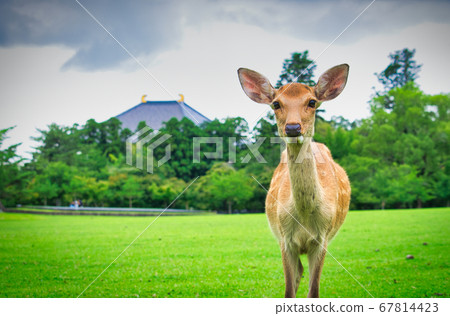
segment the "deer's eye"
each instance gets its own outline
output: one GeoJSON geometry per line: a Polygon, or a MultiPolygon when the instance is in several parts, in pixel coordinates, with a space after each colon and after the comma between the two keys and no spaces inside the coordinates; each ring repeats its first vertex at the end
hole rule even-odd
{"type": "Polygon", "coordinates": [[[279,102],[275,101],[272,105],[274,110],[280,109],[281,106],[280,106],[279,102]]]}
{"type": "Polygon", "coordinates": [[[317,101],[313,100],[310,100],[308,104],[308,107],[315,108],[316,106],[317,101]]]}

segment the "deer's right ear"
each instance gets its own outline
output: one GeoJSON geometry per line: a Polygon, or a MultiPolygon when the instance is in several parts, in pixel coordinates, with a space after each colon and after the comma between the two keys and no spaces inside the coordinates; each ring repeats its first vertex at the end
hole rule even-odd
{"type": "Polygon", "coordinates": [[[238,68],[238,74],[241,85],[244,91],[250,99],[258,103],[271,104],[275,96],[275,90],[270,83],[268,79],[264,76],[252,70],[244,68],[238,68]]]}

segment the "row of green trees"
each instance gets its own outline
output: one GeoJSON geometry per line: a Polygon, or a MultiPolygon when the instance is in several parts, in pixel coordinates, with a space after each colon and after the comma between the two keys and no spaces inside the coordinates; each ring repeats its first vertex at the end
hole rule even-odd
{"type": "MultiPolygon", "coordinates": [[[[163,145],[170,144],[171,159],[159,167],[155,166],[153,175],[126,163],[126,140],[134,133],[127,129],[122,129],[120,121],[114,118],[100,124],[91,118],[85,125],[68,127],[52,124],[45,130],[39,130],[40,136],[35,139],[40,143],[29,162],[16,155],[17,145],[0,150],[0,200],[9,207],[18,204],[66,205],[80,198],[86,206],[115,206],[225,210],[263,211],[266,192],[274,169],[279,162],[280,146],[269,141],[277,132],[273,113],[268,113],[251,131],[244,119],[238,117],[207,122],[200,126],[185,118],[180,121],[174,118],[165,123],[158,135],[167,134],[171,136],[163,145]],[[216,144],[201,144],[200,162],[194,163],[193,141],[194,137],[223,137],[223,154],[213,159],[206,159],[204,152],[217,152],[216,144]],[[249,147],[255,146],[266,162],[260,164],[249,147]],[[261,137],[269,138],[260,144],[261,137]]],[[[403,49],[390,55],[391,63],[377,76],[383,87],[381,91],[376,91],[370,103],[371,117],[353,123],[341,117],[335,117],[328,121],[317,115],[315,140],[327,144],[336,160],[346,169],[352,184],[352,209],[394,208],[403,207],[446,206],[449,202],[449,112],[450,98],[449,94],[427,95],[414,83],[421,66],[414,61],[414,50],[403,49]]],[[[285,61],[278,85],[296,81],[312,84],[314,65],[306,52],[295,53],[285,61]]],[[[155,148],[155,161],[166,155],[165,145],[155,148]]],[[[0,130],[0,149],[9,129],[0,130]]],[[[137,131],[145,127],[145,122],[140,122],[137,131]]],[[[137,146],[133,146],[134,160],[137,146]]]]}
{"type": "MultiPolygon", "coordinates": [[[[184,208],[230,210],[234,208],[245,208],[253,190],[248,177],[242,169],[227,163],[229,159],[229,152],[225,151],[222,159],[214,160],[202,158],[199,163],[193,163],[192,138],[213,135],[222,137],[227,149],[229,140],[233,138],[237,155],[242,156],[245,135],[248,131],[246,122],[240,118],[230,118],[221,122],[215,120],[198,127],[186,117],[180,121],[174,118],[167,122],[159,133],[172,135],[168,142],[171,147],[171,159],[152,174],[126,164],[125,142],[132,134],[130,130],[120,128],[121,123],[115,117],[100,124],[91,119],[82,127],[75,125],[70,128],[53,124],[46,130],[42,130],[36,140],[41,142],[30,162],[26,162],[16,155],[17,144],[1,151],[0,162],[1,190],[0,200],[10,207],[18,204],[51,205],[68,205],[73,201],[81,199],[84,205],[99,206],[124,206],[165,208],[176,199],[171,207],[184,208]],[[183,195],[179,194],[195,179],[193,184],[183,195]]],[[[202,152],[212,152],[216,150],[214,143],[201,147],[202,152]]],[[[0,146],[4,139],[9,129],[0,130],[0,146]]],[[[164,153],[164,148],[158,148],[155,154],[156,159],[164,153]]],[[[143,121],[137,130],[145,126],[143,121]]]]}

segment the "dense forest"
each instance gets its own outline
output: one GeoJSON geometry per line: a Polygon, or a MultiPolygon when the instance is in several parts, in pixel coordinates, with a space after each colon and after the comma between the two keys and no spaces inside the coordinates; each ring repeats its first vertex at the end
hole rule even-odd
{"type": "MultiPolygon", "coordinates": [[[[273,113],[268,113],[251,131],[245,119],[238,117],[210,121],[198,126],[186,117],[180,121],[174,118],[165,123],[158,135],[171,135],[164,144],[170,144],[171,159],[160,166],[155,166],[153,174],[126,163],[126,141],[132,134],[146,126],[142,121],[135,131],[121,128],[121,123],[115,117],[101,123],[91,119],[83,125],[63,126],[52,124],[35,138],[39,143],[31,159],[26,160],[16,154],[18,144],[3,149],[2,144],[11,128],[0,130],[0,201],[7,207],[22,205],[69,205],[73,200],[82,199],[84,205],[94,206],[172,208],[205,210],[263,212],[266,192],[262,187],[268,188],[273,171],[279,161],[281,144],[272,144],[269,139],[277,134],[273,113]],[[223,137],[223,155],[206,159],[203,153],[216,151],[216,144],[202,144],[200,161],[193,163],[193,137],[213,137],[223,137]],[[251,149],[257,148],[264,160],[259,159],[251,149]]],[[[414,59],[414,50],[404,49],[390,54],[391,63],[376,76],[383,87],[379,92],[375,90],[370,103],[371,116],[365,119],[351,122],[342,117],[334,117],[327,122],[318,110],[314,140],[328,145],[337,162],[346,169],[352,184],[352,196],[351,209],[369,209],[444,206],[449,206],[449,148],[448,144],[450,129],[449,116],[450,94],[426,95],[416,83],[421,67],[414,59]]],[[[295,81],[312,85],[315,65],[306,52],[294,53],[285,61],[277,86],[295,81]]],[[[165,145],[155,148],[155,160],[165,155],[165,145]]]]}

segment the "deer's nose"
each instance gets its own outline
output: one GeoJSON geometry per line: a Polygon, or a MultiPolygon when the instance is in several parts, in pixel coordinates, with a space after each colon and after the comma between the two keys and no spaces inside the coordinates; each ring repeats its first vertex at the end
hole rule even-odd
{"type": "Polygon", "coordinates": [[[291,137],[295,137],[300,135],[301,129],[301,128],[300,124],[286,124],[285,128],[285,132],[287,136],[291,137]]]}

